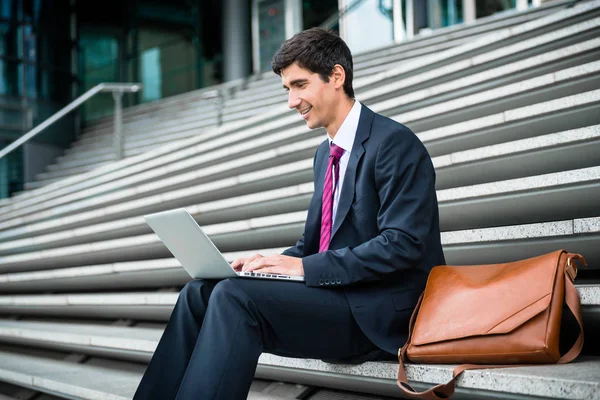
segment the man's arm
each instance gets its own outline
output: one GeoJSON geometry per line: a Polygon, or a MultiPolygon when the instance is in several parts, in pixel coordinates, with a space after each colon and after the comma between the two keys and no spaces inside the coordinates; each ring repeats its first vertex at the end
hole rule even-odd
{"type": "Polygon", "coordinates": [[[304,234],[301,239],[299,239],[295,245],[283,251],[282,254],[283,255],[300,258],[304,255],[303,251],[304,247],[304,234]]]}
{"type": "Polygon", "coordinates": [[[411,131],[402,130],[389,136],[378,148],[375,161],[375,184],[380,204],[380,208],[377,217],[377,223],[380,234],[367,242],[353,248],[348,247],[324,252],[304,257],[302,261],[307,286],[320,286],[319,281],[324,279],[334,279],[344,285],[360,282],[375,281],[383,279],[385,275],[417,266],[427,250],[425,246],[428,236],[439,230],[435,218],[437,214],[437,203],[435,191],[435,172],[430,158],[422,144],[411,131]]]}

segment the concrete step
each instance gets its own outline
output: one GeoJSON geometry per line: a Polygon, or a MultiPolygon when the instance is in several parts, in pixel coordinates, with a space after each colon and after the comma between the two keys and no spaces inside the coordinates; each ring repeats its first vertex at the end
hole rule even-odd
{"type": "Polygon", "coordinates": [[[598,154],[600,142],[600,125],[594,125],[586,127],[574,129],[562,132],[546,134],[534,137],[442,155],[432,159],[436,172],[436,189],[443,189],[485,183],[534,175],[564,171],[594,166],[598,165],[598,154]],[[571,154],[578,154],[573,158],[571,154]]]}
{"type": "MultiPolygon", "coordinates": [[[[176,120],[186,123],[190,121],[197,121],[198,125],[202,126],[202,124],[208,126],[215,123],[219,110],[214,103],[207,107],[187,107],[180,109],[165,108],[160,114],[148,115],[147,118],[134,121],[123,121],[123,132],[126,140],[132,136],[141,135],[146,132],[151,132],[171,121],[176,120]]],[[[114,122],[112,121],[103,127],[86,128],[84,132],[72,146],[78,147],[100,143],[103,143],[113,136],[114,128],[114,122]]]]}
{"type": "MultiPolygon", "coordinates": [[[[297,171],[299,162],[305,165],[309,159],[311,168],[314,150],[323,139],[318,136],[300,143],[295,143],[253,153],[252,148],[261,143],[243,143],[185,159],[166,169],[155,169],[146,171],[125,179],[131,181],[143,179],[149,183],[132,188],[116,191],[119,186],[117,182],[108,183],[104,186],[112,186],[112,194],[94,195],[105,191],[95,188],[77,192],[44,203],[48,213],[55,217],[105,205],[115,204],[154,195],[163,195],[168,196],[168,192],[201,184],[220,181],[229,178],[242,185],[250,180],[255,181],[259,178],[263,180],[270,178],[275,182],[288,172],[297,171]],[[170,170],[177,171],[178,167],[184,167],[187,172],[160,179],[161,175],[170,170]],[[232,161],[231,156],[237,149],[242,150],[245,156],[238,156],[232,161]],[[268,176],[259,176],[258,173],[265,173],[268,168],[268,176]],[[75,202],[67,201],[76,198],[83,199],[75,202]],[[222,162],[210,164],[213,159],[222,162]],[[199,168],[199,164],[205,166],[199,168]]],[[[26,219],[8,221],[1,225],[0,229],[4,229],[24,223],[38,220],[43,210],[27,216],[26,209],[16,210],[13,216],[23,215],[26,219]]],[[[277,137],[270,136],[260,140],[265,144],[277,145],[277,137]]]]}
{"type": "MultiPolygon", "coordinates": [[[[588,260],[592,276],[600,266],[600,250],[597,245],[600,235],[600,217],[584,218],[476,229],[442,232],[442,242],[447,262],[451,264],[473,264],[506,262],[535,256],[553,251],[559,248],[566,248],[573,252],[584,254],[588,260]]],[[[154,233],[115,239],[0,256],[0,272],[32,271],[46,269],[167,257],[171,254],[154,233]]],[[[292,246],[303,233],[306,211],[296,212],[206,226],[202,229],[209,235],[217,247],[223,252],[266,247],[292,246]]]]}
{"type": "MultiPolygon", "coordinates": [[[[0,378],[8,382],[37,390],[70,398],[97,400],[125,400],[131,398],[141,378],[143,365],[136,368],[132,365],[126,370],[117,369],[119,364],[115,362],[98,366],[94,365],[79,364],[3,351],[0,355],[3,367],[0,367],[0,378]]],[[[540,395],[547,398],[578,399],[597,399],[600,363],[596,358],[584,357],[573,363],[561,365],[466,371],[457,384],[457,396],[476,395],[480,398],[495,398],[502,392],[507,399],[540,395]]],[[[399,391],[395,386],[395,363],[367,363],[357,366],[330,365],[316,360],[296,360],[267,355],[262,355],[256,377],[284,377],[287,381],[314,382],[330,387],[350,389],[383,395],[399,396],[399,391]]],[[[450,377],[453,366],[417,365],[408,364],[406,369],[409,380],[418,388],[447,381],[450,377]]]]}
{"type": "MultiPolygon", "coordinates": [[[[5,315],[56,316],[67,318],[81,318],[102,320],[111,319],[132,319],[137,320],[167,322],[178,297],[178,288],[174,288],[172,292],[141,292],[99,293],[83,294],[79,293],[67,294],[60,294],[0,295],[0,314],[5,315]]],[[[586,326],[590,325],[596,332],[600,326],[600,308],[600,284],[576,284],[580,297],[586,326]]],[[[53,340],[49,335],[47,340],[53,340]]],[[[80,326],[77,322],[74,327],[80,326]]],[[[16,323],[21,321],[12,321],[16,323]]]]}
{"type": "MultiPolygon", "coordinates": [[[[530,106],[525,106],[517,110],[507,110],[498,114],[501,120],[494,119],[494,116],[490,116],[496,125],[502,123],[509,119],[528,119],[532,108],[537,108],[541,114],[546,114],[549,108],[558,106],[545,102],[548,104],[540,103],[536,107],[530,106]],[[507,119],[505,113],[509,115],[507,119]]],[[[84,197],[99,193],[106,190],[110,187],[113,191],[119,183],[113,180],[109,183],[97,186],[93,189],[74,193],[68,196],[61,196],[60,198],[50,201],[44,203],[46,207],[51,207],[84,197]]],[[[572,96],[571,97],[553,101],[558,104],[562,104],[563,107],[571,105],[573,101],[580,103],[586,103],[590,104],[596,102],[596,97],[600,96],[600,91],[591,91],[586,93],[572,96]]],[[[447,115],[447,107],[457,107],[460,103],[451,100],[450,104],[439,104],[428,108],[413,112],[412,119],[423,119],[425,109],[430,116],[437,112],[441,115],[447,115]]],[[[144,174],[140,174],[132,178],[138,180],[142,177],[156,179],[157,172],[162,173],[176,170],[176,163],[171,163],[170,168],[165,171],[165,169],[149,171],[144,174]]],[[[4,220],[9,218],[27,214],[28,210],[34,209],[39,212],[39,206],[33,207],[33,204],[31,207],[13,211],[4,212],[4,220]]],[[[271,138],[271,142],[276,141],[277,133],[267,137],[263,136],[260,140],[255,140],[251,142],[246,141],[241,144],[242,148],[247,148],[248,145],[258,146],[271,138]]],[[[484,103],[488,100],[490,96],[494,96],[493,91],[489,93],[477,94],[470,100],[473,102],[480,102],[484,103]]],[[[207,149],[218,147],[221,143],[218,139],[197,147],[207,149]]],[[[191,170],[192,164],[189,162],[194,160],[187,159],[178,163],[187,170],[191,170]]],[[[411,112],[397,117],[397,119],[410,123],[411,117],[411,112]]],[[[434,136],[431,131],[426,132],[419,134],[422,140],[429,146],[426,139],[427,135],[434,136]]],[[[503,136],[497,135],[489,135],[490,141],[503,141],[503,136]]],[[[305,127],[298,127],[295,132],[296,136],[308,132],[305,127]]],[[[525,88],[519,88],[518,85],[511,85],[510,91],[521,90],[525,90],[525,88]]],[[[254,132],[251,131],[239,133],[237,136],[245,136],[246,138],[254,132]]],[[[220,139],[225,143],[234,139],[235,135],[220,139]]],[[[173,160],[168,156],[161,160],[154,160],[154,164],[161,163],[160,161],[173,160]]],[[[446,136],[453,136],[452,139],[457,139],[456,135],[449,135],[450,129],[444,131],[446,136]]],[[[457,138],[464,145],[468,146],[467,142],[461,138],[457,138]]],[[[490,143],[483,141],[478,142],[483,145],[490,144],[490,143]]],[[[231,145],[223,150],[229,151],[232,149],[231,145]]],[[[439,133],[435,138],[439,143],[440,139],[439,133]]],[[[435,148],[429,151],[435,155],[435,148]]],[[[600,67],[600,63],[593,63],[598,65],[593,68],[600,67]]],[[[594,114],[597,120],[597,113],[592,113],[592,118],[594,114]]],[[[9,226],[1,224],[4,229],[9,226]]],[[[125,182],[131,182],[131,179],[126,179],[125,182]]],[[[214,159],[213,152],[209,156],[214,159]]],[[[509,141],[513,137],[507,137],[509,141]]],[[[474,143],[470,139],[468,143],[474,143]]],[[[173,182],[172,177],[168,181],[173,182]]],[[[206,159],[206,156],[200,158],[206,159]]],[[[551,86],[556,87],[553,83],[551,86]]],[[[448,144],[446,139],[445,144],[448,144]]],[[[192,182],[187,182],[188,185],[192,182]]],[[[176,190],[176,187],[171,188],[176,190]]],[[[188,154],[190,153],[188,148],[188,154]]]]}
{"type": "MultiPolygon", "coordinates": [[[[127,125],[137,126],[141,127],[158,120],[164,119],[167,115],[188,115],[194,112],[214,112],[214,100],[203,98],[205,92],[209,92],[214,93],[221,84],[215,87],[202,89],[203,90],[183,93],[181,96],[174,96],[150,103],[143,103],[135,106],[129,107],[123,110],[123,123],[127,125]]],[[[108,132],[112,132],[114,121],[113,115],[96,121],[89,122],[85,129],[82,137],[88,138],[108,132]]]]}
{"type": "MultiPolygon", "coordinates": [[[[204,99],[200,97],[183,102],[169,104],[166,98],[164,104],[152,110],[130,114],[136,107],[128,107],[123,110],[123,123],[127,126],[142,128],[148,128],[155,124],[168,118],[169,116],[185,118],[198,113],[209,115],[215,113],[217,102],[213,99],[204,99]]],[[[113,116],[109,116],[105,121],[92,123],[85,127],[82,138],[91,138],[95,136],[101,136],[108,133],[112,133],[114,126],[114,121],[113,116]]],[[[193,94],[191,91],[187,93],[193,94]]]]}
{"type": "Polygon", "coordinates": [[[373,88],[359,94],[359,99],[363,96],[373,102],[379,112],[398,105],[407,105],[428,98],[432,99],[458,97],[532,78],[596,60],[594,56],[587,54],[588,50],[592,52],[597,51],[598,45],[596,39],[599,22],[598,17],[551,33],[543,41],[538,38],[529,39],[518,44],[480,55],[447,63],[432,70],[401,79],[397,79],[385,86],[373,88]],[[566,61],[561,55],[574,58],[566,61]]]}
{"type": "MultiPolygon", "coordinates": [[[[4,274],[0,274],[0,289],[7,293],[11,292],[62,291],[123,289],[158,287],[175,287],[182,286],[191,279],[175,258],[157,259],[84,266],[27,272],[19,272],[4,274]]],[[[230,262],[238,258],[248,257],[257,253],[265,255],[282,253],[287,247],[269,248],[223,253],[224,257],[230,262]]]]}
{"type": "Polygon", "coordinates": [[[5,382],[70,399],[109,400],[130,400],[143,374],[144,366],[140,365],[132,371],[131,369],[114,369],[91,365],[85,365],[64,361],[15,353],[0,351],[0,380],[5,382]]]}
{"type": "MultiPolygon", "coordinates": [[[[158,145],[169,141],[163,136],[161,136],[161,132],[172,129],[174,125],[172,121],[178,121],[176,128],[179,131],[186,131],[190,135],[199,129],[208,129],[217,125],[217,116],[213,112],[213,115],[194,115],[180,121],[172,119],[165,120],[149,127],[128,127],[126,134],[124,135],[126,147],[131,145],[150,136],[156,139],[158,145]]],[[[112,133],[108,132],[100,136],[82,139],[72,144],[73,148],[77,148],[78,152],[83,146],[96,145],[110,146],[112,137],[112,133]]]]}
{"type": "MultiPolygon", "coordinates": [[[[471,393],[473,389],[483,397],[498,396],[498,392],[508,392],[508,398],[513,395],[568,399],[597,399],[600,386],[600,361],[597,357],[583,356],[569,364],[466,371],[457,382],[458,394],[471,393]]],[[[120,397],[107,397],[106,391],[114,388],[116,382],[121,389],[120,395],[124,394],[123,388],[130,391],[127,396],[131,396],[141,377],[140,369],[129,369],[129,373],[120,372],[120,379],[115,379],[108,369],[82,364],[76,364],[2,351],[0,355],[0,379],[16,384],[41,390],[64,391],[80,398],[94,398],[111,399],[120,397]],[[107,381],[101,379],[100,372],[111,380],[107,381]],[[84,371],[85,375],[80,376],[76,371],[84,371]]],[[[4,340],[12,334],[15,339],[30,343],[51,345],[55,349],[71,349],[84,350],[89,353],[114,354],[129,358],[149,358],[161,334],[161,329],[127,328],[60,324],[28,323],[20,322],[17,328],[3,323],[0,329],[4,340]]],[[[317,360],[300,360],[264,354],[260,357],[256,377],[313,384],[355,390],[360,385],[359,391],[398,396],[398,389],[394,387],[397,364],[393,362],[371,362],[353,366],[328,364],[317,360]]],[[[454,365],[419,365],[407,364],[408,379],[422,388],[424,384],[435,384],[449,381],[454,365]]]]}
{"type": "MultiPolygon", "coordinates": [[[[600,205],[595,199],[600,197],[600,166],[481,184],[438,191],[438,199],[440,211],[440,226],[442,231],[540,222],[560,218],[585,217],[591,215],[600,215],[600,205]],[[490,216],[489,209],[495,209],[494,213],[490,216]]],[[[255,218],[298,211],[306,211],[313,193],[313,182],[233,197],[230,192],[227,198],[187,207],[188,211],[203,225],[229,223],[238,219],[255,218]]],[[[60,220],[54,220],[60,231],[34,236],[34,232],[29,228],[27,238],[7,240],[0,244],[0,255],[101,241],[143,234],[151,232],[140,212],[147,213],[170,208],[163,201],[153,208],[144,208],[150,205],[147,201],[142,207],[130,208],[136,216],[125,218],[121,214],[117,220],[91,224],[83,219],[84,226],[67,230],[60,220]]],[[[5,237],[10,231],[0,232],[0,237],[5,237]]]]}
{"type": "MultiPolygon", "coordinates": [[[[498,181],[510,178],[522,177],[533,174],[568,170],[596,165],[600,142],[600,124],[588,127],[527,139],[435,157],[433,161],[437,174],[437,189],[444,189],[461,186],[498,181]],[[572,157],[573,152],[577,153],[579,157],[572,157]]],[[[0,231],[0,238],[7,239],[44,233],[54,232],[62,228],[81,226],[97,222],[104,222],[187,205],[200,201],[200,195],[210,192],[211,185],[216,185],[222,195],[213,192],[211,199],[253,194],[260,190],[259,185],[250,185],[245,193],[240,183],[250,183],[252,177],[262,179],[261,175],[269,177],[279,170],[281,175],[294,171],[302,174],[304,183],[312,182],[312,162],[310,158],[295,164],[298,169],[291,165],[286,168],[281,166],[238,176],[236,182],[227,177],[223,180],[172,191],[167,195],[150,196],[144,199],[122,202],[114,206],[107,206],[90,211],[41,222],[44,218],[59,215],[60,209],[54,208],[51,214],[44,212],[33,214],[22,219],[28,225],[0,231]],[[230,191],[235,184],[239,185],[234,193],[230,191]]],[[[279,188],[271,183],[267,190],[279,188]]],[[[290,181],[284,180],[283,185],[289,185],[290,181]]]]}
{"type": "Polygon", "coordinates": [[[531,79],[456,99],[435,104],[392,116],[392,120],[405,121],[415,132],[419,132],[486,116],[533,104],[550,101],[556,99],[576,95],[589,89],[592,91],[600,88],[600,75],[596,73],[600,70],[600,62],[593,62],[531,79]]]}
{"type": "Polygon", "coordinates": [[[56,159],[56,163],[48,166],[47,169],[50,173],[55,172],[62,171],[70,169],[75,169],[79,167],[84,167],[93,164],[115,161],[114,151],[112,152],[92,153],[88,153],[86,157],[75,158],[69,157],[59,157],[56,159]]]}

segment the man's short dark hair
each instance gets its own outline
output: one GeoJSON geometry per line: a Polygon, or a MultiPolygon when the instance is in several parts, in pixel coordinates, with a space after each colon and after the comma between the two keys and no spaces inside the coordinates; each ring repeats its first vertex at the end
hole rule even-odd
{"type": "Polygon", "coordinates": [[[333,32],[320,28],[311,28],[294,35],[283,43],[272,59],[272,69],[277,75],[281,75],[281,71],[295,62],[301,67],[318,74],[324,82],[329,82],[329,79],[333,73],[333,69],[336,64],[341,65],[345,71],[345,76],[344,91],[350,98],[354,98],[354,91],[352,86],[353,74],[353,64],[351,52],[345,42],[337,35],[333,32]]]}

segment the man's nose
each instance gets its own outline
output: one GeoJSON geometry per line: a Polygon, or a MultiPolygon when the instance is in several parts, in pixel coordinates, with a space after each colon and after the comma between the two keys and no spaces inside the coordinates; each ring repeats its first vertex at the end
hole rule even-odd
{"type": "Polygon", "coordinates": [[[301,101],[291,90],[288,94],[288,107],[292,109],[297,107],[300,103],[301,101]]]}

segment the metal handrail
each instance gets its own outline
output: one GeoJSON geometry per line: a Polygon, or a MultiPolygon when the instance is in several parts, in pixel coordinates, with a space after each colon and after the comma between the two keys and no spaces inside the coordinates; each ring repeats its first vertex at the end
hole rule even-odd
{"type": "Polygon", "coordinates": [[[134,93],[142,89],[142,85],[138,83],[100,83],[87,91],[76,99],[22,136],[0,151],[0,159],[31,139],[48,127],[79,106],[98,93],[103,92],[112,92],[115,102],[115,113],[114,117],[115,121],[115,138],[114,142],[117,159],[121,159],[123,154],[122,143],[122,111],[121,98],[123,93],[134,93]]]}

